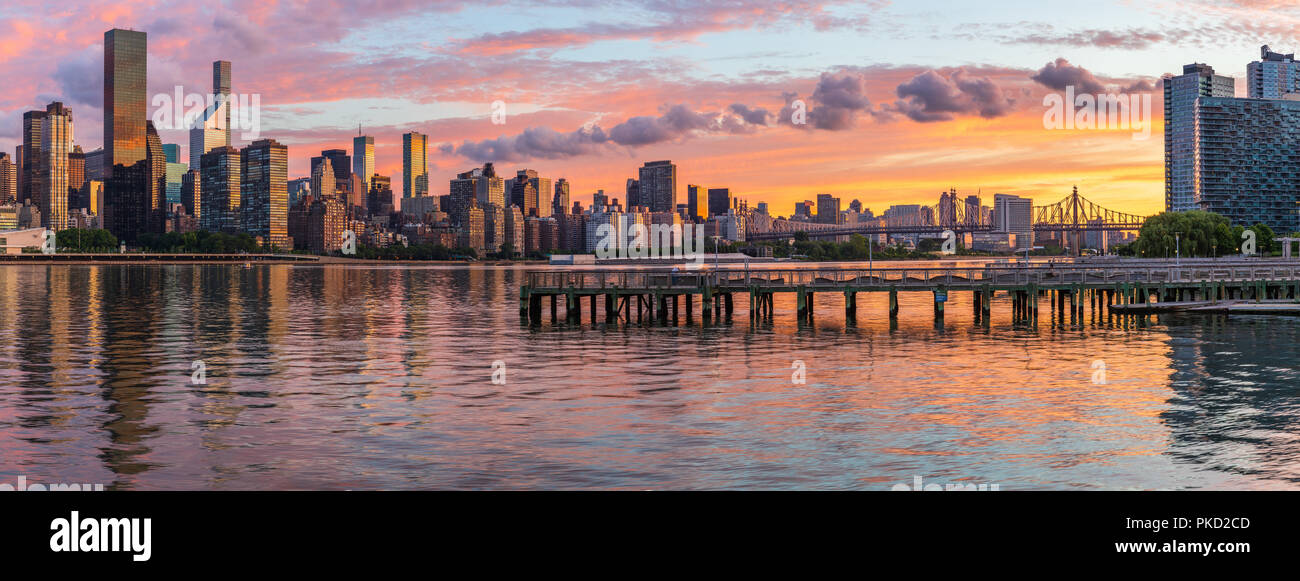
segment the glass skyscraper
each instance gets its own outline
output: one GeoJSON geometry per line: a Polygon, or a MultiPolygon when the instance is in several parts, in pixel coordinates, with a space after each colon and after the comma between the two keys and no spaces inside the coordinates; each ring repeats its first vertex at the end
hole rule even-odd
{"type": "Polygon", "coordinates": [[[1164,77],[1164,109],[1165,187],[1166,209],[1172,211],[1186,211],[1196,209],[1196,197],[1199,180],[1196,158],[1198,142],[1196,136],[1196,110],[1200,97],[1234,97],[1235,82],[1233,78],[1214,74],[1214,68],[1204,64],[1195,63],[1184,66],[1183,75],[1164,77]]]}
{"type": "Polygon", "coordinates": [[[411,132],[403,135],[403,197],[418,197],[428,195],[427,152],[427,136],[417,132],[411,132]]]}
{"type": "Polygon", "coordinates": [[[147,38],[145,32],[119,29],[106,31],[104,39],[104,93],[103,126],[104,146],[106,154],[105,171],[110,175],[116,165],[132,165],[146,158],[147,82],[147,38]]]}

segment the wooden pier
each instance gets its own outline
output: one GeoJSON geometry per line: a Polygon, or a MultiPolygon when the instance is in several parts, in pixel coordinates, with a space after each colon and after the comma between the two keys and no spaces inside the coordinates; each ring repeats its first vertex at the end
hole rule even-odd
{"type": "Polygon", "coordinates": [[[658,270],[564,270],[528,271],[520,292],[520,318],[531,324],[540,324],[548,305],[552,322],[557,322],[558,302],[564,300],[566,322],[581,324],[584,303],[589,304],[589,322],[597,323],[602,312],[606,324],[677,323],[682,313],[688,325],[694,321],[697,296],[702,320],[731,319],[736,300],[748,297],[750,322],[774,319],[774,296],[778,293],[794,293],[797,321],[811,321],[818,294],[843,293],[846,321],[856,320],[860,293],[888,293],[888,318],[895,322],[900,315],[899,292],[929,293],[933,301],[933,317],[941,323],[949,297],[957,293],[971,293],[975,319],[988,325],[995,296],[1010,296],[1013,321],[1035,324],[1044,308],[1061,320],[1082,320],[1088,312],[1109,314],[1112,306],[1191,301],[1214,303],[1218,301],[1300,302],[1300,262],[1248,260],[1195,262],[1191,264],[1145,260],[1101,266],[1074,264],[994,264],[978,267],[748,270],[729,269],[677,272],[658,270]]]}

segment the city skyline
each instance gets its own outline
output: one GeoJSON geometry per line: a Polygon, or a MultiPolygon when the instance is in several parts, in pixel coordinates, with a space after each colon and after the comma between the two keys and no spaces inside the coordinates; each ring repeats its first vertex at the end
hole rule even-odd
{"type": "MultiPolygon", "coordinates": [[[[905,7],[811,3],[748,13],[705,5],[686,13],[679,30],[665,25],[655,6],[630,7],[650,25],[600,33],[627,16],[582,12],[592,30],[560,22],[568,7],[532,21],[506,10],[473,29],[457,26],[482,14],[481,9],[434,5],[445,24],[435,24],[433,40],[405,25],[393,27],[390,38],[419,39],[425,54],[380,46],[364,32],[412,16],[407,7],[386,7],[345,19],[320,22],[298,6],[258,9],[235,2],[222,10],[179,8],[163,20],[128,2],[83,23],[63,14],[25,19],[22,2],[0,11],[0,27],[13,33],[0,46],[0,73],[13,89],[0,96],[0,148],[12,153],[15,116],[59,99],[79,114],[77,134],[88,152],[102,139],[95,81],[83,73],[96,70],[103,30],[120,25],[150,33],[149,95],[167,92],[177,84],[206,94],[214,60],[234,62],[234,91],[261,93],[267,113],[262,134],[290,146],[290,177],[306,177],[309,156],[326,149],[350,149],[358,122],[376,141],[376,172],[402,183],[400,134],[413,130],[429,135],[429,182],[436,185],[486,161],[568,178],[577,197],[599,190],[616,193],[642,160],[673,159],[689,182],[731,188],[739,195],[783,209],[822,193],[863,200],[865,206],[923,201],[948,188],[1038,196],[1078,184],[1108,206],[1150,215],[1163,207],[1160,139],[1134,143],[1127,132],[1054,132],[1041,129],[1041,98],[1061,76],[1117,89],[1153,83],[1189,62],[1207,62],[1245,87],[1246,63],[1257,58],[1260,43],[1288,53],[1296,44],[1284,25],[1295,20],[1289,9],[1271,10],[1268,24],[1258,23],[1261,10],[1197,1],[1205,16],[1167,15],[1185,29],[1248,23],[1221,48],[1201,47],[1172,33],[1151,33],[1162,13],[1104,5],[1064,26],[1058,12],[999,2],[980,15],[981,27],[954,35],[922,34],[903,39],[862,35],[892,21],[908,32],[926,31],[931,14],[905,7]],[[799,129],[777,122],[785,93],[796,93],[812,107],[827,106],[815,129],[799,129]],[[664,119],[697,120],[714,116],[767,122],[678,131],[664,119]],[[963,80],[997,88],[999,98],[979,105],[960,89],[963,80]],[[672,63],[704,46],[720,54],[675,71],[672,63]],[[583,142],[582,126],[600,127],[608,142],[583,142]],[[351,39],[322,54],[308,35],[316,33],[321,41],[351,39]],[[980,47],[981,62],[961,62],[960,46],[980,47]],[[814,39],[792,39],[782,28],[820,30],[814,39]],[[506,124],[492,124],[493,101],[505,102],[506,124]],[[632,71],[655,78],[653,86],[623,80],[632,71]],[[545,91],[520,80],[520,72],[547,80],[545,91]],[[862,42],[839,47],[834,40],[852,33],[862,42]],[[920,89],[949,90],[947,104],[920,89]],[[318,79],[309,75],[312,62],[330,69],[318,79]],[[766,40],[780,39],[782,50],[759,50],[766,40]],[[1126,23],[1107,29],[1106,19],[1123,13],[1126,23]],[[1011,24],[1011,31],[992,30],[998,20],[1011,24]],[[536,138],[544,147],[530,149],[525,138],[536,138]],[[890,51],[872,51],[886,41],[894,43],[890,51]],[[286,30],[296,17],[303,31],[286,30]],[[368,81],[382,74],[389,86],[368,81]]],[[[939,23],[975,20],[969,7],[956,6],[939,23]]],[[[185,143],[185,138],[160,127],[164,143],[185,143]]]]}

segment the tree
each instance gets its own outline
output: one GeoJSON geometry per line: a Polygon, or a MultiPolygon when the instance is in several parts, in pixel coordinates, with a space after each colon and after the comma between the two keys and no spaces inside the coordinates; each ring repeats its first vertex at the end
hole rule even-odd
{"type": "Polygon", "coordinates": [[[1165,212],[1147,219],[1139,233],[1139,237],[1132,245],[1133,255],[1150,258],[1173,257],[1177,254],[1190,257],[1200,257],[1221,256],[1235,252],[1239,245],[1234,239],[1239,240],[1240,230],[1232,231],[1226,217],[1213,213],[1201,211],[1165,212]]]}

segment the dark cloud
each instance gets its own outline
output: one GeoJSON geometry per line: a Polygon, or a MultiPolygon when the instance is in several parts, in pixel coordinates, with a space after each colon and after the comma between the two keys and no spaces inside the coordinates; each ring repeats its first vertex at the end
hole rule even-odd
{"type": "Polygon", "coordinates": [[[892,104],[881,108],[888,113],[900,113],[917,122],[930,122],[951,120],[956,114],[976,114],[985,118],[995,118],[1006,114],[1014,107],[1014,101],[989,77],[972,77],[962,69],[957,69],[948,78],[933,70],[928,70],[897,86],[896,93],[899,99],[892,104]]]}
{"type": "Polygon", "coordinates": [[[806,123],[800,125],[795,123],[794,116],[798,111],[798,95],[794,93],[783,94],[786,103],[779,115],[779,122],[785,124],[825,130],[840,130],[852,128],[855,124],[859,114],[864,112],[871,113],[872,105],[866,94],[866,82],[862,75],[854,73],[839,75],[823,72],[808,102],[803,102],[806,123]]]}
{"type": "Polygon", "coordinates": [[[1050,62],[1029,78],[1048,88],[1060,91],[1072,85],[1077,93],[1099,94],[1106,92],[1105,85],[1088,70],[1070,63],[1065,58],[1058,58],[1054,62],[1050,62]]]}
{"type": "Polygon", "coordinates": [[[754,132],[759,125],[750,119],[766,119],[768,112],[738,104],[721,113],[699,112],[683,104],[666,107],[661,115],[632,117],[606,131],[594,124],[565,134],[546,127],[532,127],[515,136],[506,136],[475,142],[465,141],[460,146],[440,145],[439,150],[444,154],[457,154],[476,161],[520,161],[530,159],[559,159],[599,152],[612,146],[635,147],[684,139],[698,134],[719,133],[736,134],[754,132]]]}
{"type": "Polygon", "coordinates": [[[741,118],[746,124],[768,126],[771,115],[767,109],[763,108],[753,108],[741,103],[735,103],[730,106],[730,110],[741,118]]]}

